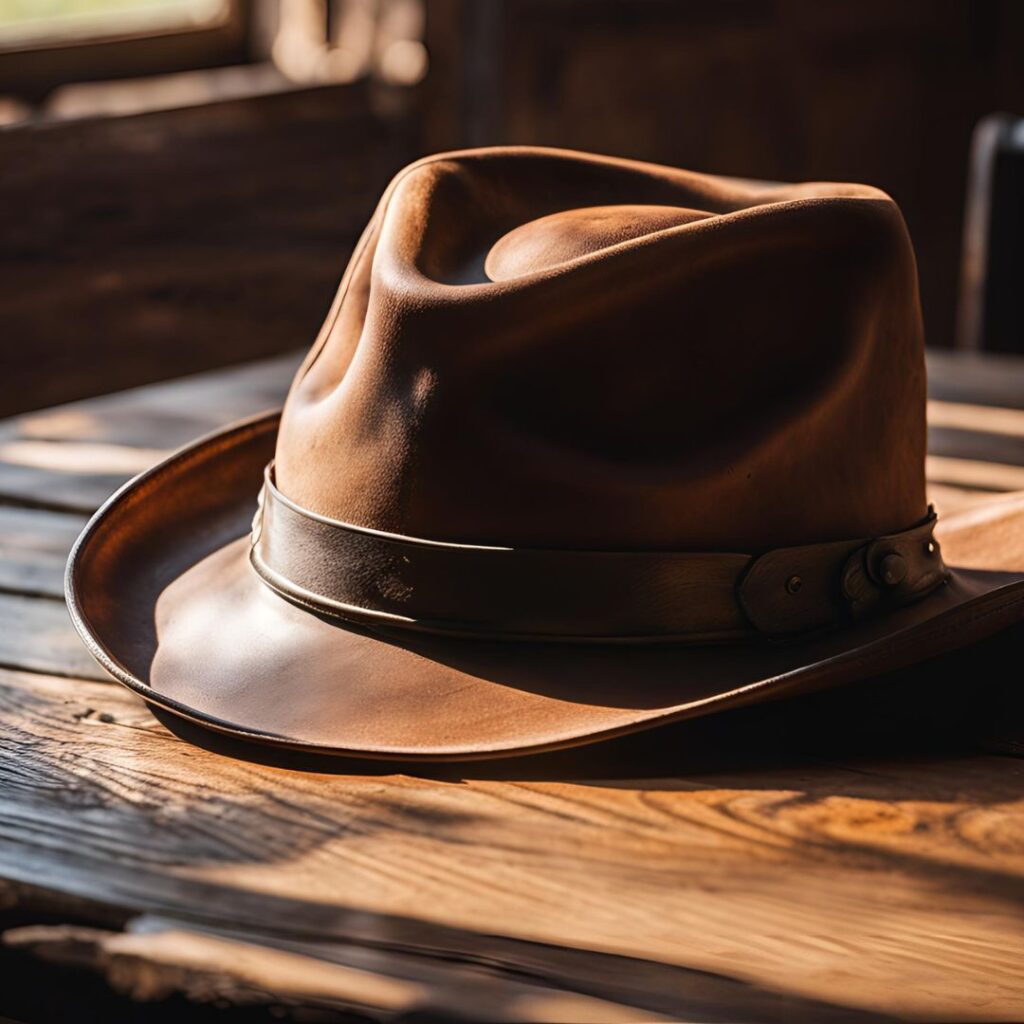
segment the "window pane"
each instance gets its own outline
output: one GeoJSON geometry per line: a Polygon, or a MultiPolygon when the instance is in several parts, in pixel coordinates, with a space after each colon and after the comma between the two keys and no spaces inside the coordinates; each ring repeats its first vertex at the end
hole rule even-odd
{"type": "Polygon", "coordinates": [[[0,0],[0,47],[7,48],[14,46],[85,39],[105,38],[203,26],[218,22],[228,14],[229,0],[0,0]]]}

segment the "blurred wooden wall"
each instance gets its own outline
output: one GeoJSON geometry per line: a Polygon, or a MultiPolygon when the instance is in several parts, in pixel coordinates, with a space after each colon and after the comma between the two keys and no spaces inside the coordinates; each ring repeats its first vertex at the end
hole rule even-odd
{"type": "Polygon", "coordinates": [[[152,113],[26,126],[0,131],[0,415],[308,346],[319,328],[354,244],[390,175],[409,158],[409,131],[402,121],[378,116],[364,83],[279,92],[152,113]]]}
{"type": "Polygon", "coordinates": [[[814,0],[428,0],[428,44],[431,56],[424,149],[506,142],[564,146],[650,160],[709,172],[776,180],[839,179],[871,183],[888,191],[901,204],[916,245],[929,343],[942,347],[953,342],[968,147],[971,132],[978,119],[997,108],[1024,111],[1024,7],[1020,0],[859,0],[851,3],[814,0]]]}
{"type": "Polygon", "coordinates": [[[316,332],[355,240],[392,172],[421,152],[466,145],[529,143],[574,147],[752,178],[861,180],[883,187],[900,202],[916,242],[929,341],[944,347],[953,339],[968,142],[976,120],[996,108],[1024,111],[1024,3],[1017,0],[865,0],[850,4],[792,0],[427,0],[427,80],[382,111],[379,92],[366,82],[281,91],[172,110],[0,130],[0,415],[308,345],[316,332]]]}

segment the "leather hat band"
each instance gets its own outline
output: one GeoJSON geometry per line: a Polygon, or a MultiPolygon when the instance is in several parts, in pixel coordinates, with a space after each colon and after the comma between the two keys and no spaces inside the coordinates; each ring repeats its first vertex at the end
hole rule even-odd
{"type": "Polygon", "coordinates": [[[317,613],[368,625],[386,625],[454,635],[527,640],[606,642],[717,642],[757,637],[787,638],[914,602],[940,586],[948,577],[934,534],[935,511],[905,531],[888,536],[777,549],[757,555],[741,553],[612,552],[512,548],[428,541],[389,534],[338,522],[301,508],[277,491],[269,465],[252,532],[251,562],[259,575],[278,594],[317,613]]]}

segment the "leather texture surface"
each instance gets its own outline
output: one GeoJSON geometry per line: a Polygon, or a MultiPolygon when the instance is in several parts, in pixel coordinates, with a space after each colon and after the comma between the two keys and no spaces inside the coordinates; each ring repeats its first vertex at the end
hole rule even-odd
{"type": "Polygon", "coordinates": [[[273,416],[208,438],[131,484],[105,507],[84,534],[70,560],[68,604],[89,648],[113,675],[153,703],[199,723],[244,738],[341,755],[418,760],[499,757],[585,743],[671,721],[846,683],[937,656],[1007,628],[1024,617],[1024,493],[939,522],[937,534],[952,575],[949,583],[916,604],[791,644],[730,644],[722,646],[542,644],[440,638],[398,629],[369,630],[310,613],[270,591],[249,565],[250,527],[265,464],[273,456],[277,418],[273,416]]]}
{"type": "MultiPolygon", "coordinates": [[[[73,619],[93,653],[116,677],[152,702],[215,729],[268,742],[341,754],[406,759],[495,757],[577,744],[719,709],[842,683],[924,660],[1007,627],[1024,616],[1024,495],[938,525],[948,579],[929,593],[942,562],[932,543],[924,493],[925,375],[913,253],[899,212],[885,194],[854,184],[762,186],[662,167],[550,150],[503,149],[441,154],[405,169],[388,188],[348,268],[325,326],[294,382],[284,410],[202,440],[127,485],[91,520],[69,560],[67,592],[73,619]],[[533,642],[429,635],[395,625],[348,622],[280,596],[250,563],[250,531],[265,465],[273,459],[283,497],[315,515],[363,529],[457,546],[686,557],[735,552],[748,568],[730,592],[731,612],[769,632],[787,627],[785,608],[825,609],[841,600],[860,609],[839,627],[790,642],[611,644],[533,642]],[[828,580],[792,565],[777,549],[831,547],[828,580]]],[[[338,579],[368,563],[327,559],[318,541],[292,534],[282,554],[320,584],[401,597],[402,574],[338,579]]],[[[594,587],[591,608],[625,621],[650,609],[661,584],[655,579],[613,596],[594,587]]],[[[531,582],[507,610],[532,625],[550,623],[562,581],[531,582]]],[[[718,619],[713,586],[692,593],[669,573],[665,591],[698,618],[718,619]]]]}
{"type": "Polygon", "coordinates": [[[303,510],[279,493],[268,465],[252,530],[251,564],[275,592],[312,611],[371,626],[390,625],[442,634],[510,639],[584,641],[595,643],[700,643],[790,637],[917,601],[946,582],[947,574],[934,535],[935,513],[901,534],[771,550],[760,555],[724,552],[592,551],[462,545],[404,537],[344,524],[303,510]]]}
{"type": "Polygon", "coordinates": [[[560,151],[502,148],[430,157],[401,172],[387,189],[347,271],[335,306],[287,399],[275,456],[280,491],[304,508],[357,526],[441,541],[564,549],[752,551],[897,532],[924,517],[925,377],[915,261],[900,211],[882,191],[854,184],[759,185],[669,168],[560,151]]]}

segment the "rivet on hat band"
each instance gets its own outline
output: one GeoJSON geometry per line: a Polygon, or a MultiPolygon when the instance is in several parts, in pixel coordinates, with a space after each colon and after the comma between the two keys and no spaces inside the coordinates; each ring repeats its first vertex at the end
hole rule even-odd
{"type": "Polygon", "coordinates": [[[310,610],[351,622],[455,635],[532,641],[709,643],[764,637],[788,637],[913,603],[940,586],[948,576],[934,537],[935,511],[905,531],[888,536],[777,549],[758,555],[739,553],[618,552],[533,549],[438,542],[385,533],[338,522],[299,507],[276,489],[271,464],[267,468],[252,537],[251,563],[258,574],[278,594],[310,610]]]}

